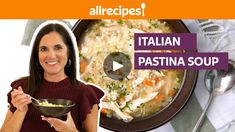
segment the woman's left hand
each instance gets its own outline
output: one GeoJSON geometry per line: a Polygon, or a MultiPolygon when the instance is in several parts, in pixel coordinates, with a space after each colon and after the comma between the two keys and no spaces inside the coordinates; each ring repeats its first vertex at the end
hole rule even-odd
{"type": "Polygon", "coordinates": [[[73,120],[70,111],[67,115],[67,120],[65,121],[55,118],[41,116],[42,118],[42,120],[47,121],[51,126],[55,128],[56,131],[61,132],[78,132],[78,130],[77,130],[73,120]]]}

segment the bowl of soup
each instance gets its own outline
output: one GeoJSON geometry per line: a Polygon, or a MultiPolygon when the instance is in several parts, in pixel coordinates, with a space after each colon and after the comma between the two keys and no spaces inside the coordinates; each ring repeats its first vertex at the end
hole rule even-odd
{"type": "MultiPolygon", "coordinates": [[[[184,106],[193,92],[197,76],[197,71],[189,70],[168,70],[164,69],[148,70],[138,70],[134,69],[134,34],[137,33],[190,33],[189,32],[185,25],[179,20],[172,20],[136,19],[124,20],[79,20],[72,29],[77,39],[79,49],[80,73],[81,79],[87,82],[96,84],[106,92],[106,96],[101,103],[101,107],[100,126],[113,131],[146,131],[160,126],[168,121],[176,115],[184,106]],[[119,80],[112,79],[105,73],[103,65],[105,58],[115,52],[120,52],[126,55],[132,64],[132,67],[129,74],[126,78],[119,80]]],[[[173,50],[153,50],[149,51],[140,51],[143,52],[170,53],[177,52],[194,52],[196,51],[173,50]]]]}
{"type": "Polygon", "coordinates": [[[49,117],[54,117],[59,118],[66,115],[71,109],[75,104],[70,100],[64,99],[38,99],[39,102],[37,102],[33,100],[32,103],[35,108],[42,114],[49,117]]]}

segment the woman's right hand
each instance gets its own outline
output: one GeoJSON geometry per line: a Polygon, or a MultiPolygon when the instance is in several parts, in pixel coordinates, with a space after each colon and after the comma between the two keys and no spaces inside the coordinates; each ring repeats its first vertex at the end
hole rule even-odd
{"type": "Polygon", "coordinates": [[[16,107],[20,112],[27,112],[28,110],[28,104],[32,103],[31,102],[31,99],[29,95],[24,93],[20,85],[18,88],[19,89],[14,89],[11,93],[12,100],[11,101],[11,102],[15,108],[16,107]]]}

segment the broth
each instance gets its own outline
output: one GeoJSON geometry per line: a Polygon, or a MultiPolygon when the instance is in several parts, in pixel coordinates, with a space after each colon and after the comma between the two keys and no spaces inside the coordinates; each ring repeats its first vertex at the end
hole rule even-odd
{"type": "MultiPolygon", "coordinates": [[[[87,82],[93,83],[99,86],[105,90],[107,95],[101,104],[102,108],[102,113],[109,117],[114,116],[126,122],[129,122],[135,118],[143,118],[159,111],[168,105],[173,99],[180,89],[184,74],[184,70],[136,70],[132,67],[130,74],[124,80],[113,80],[106,75],[103,69],[103,62],[106,56],[113,52],[119,52],[126,53],[133,65],[134,61],[134,33],[170,33],[174,32],[166,22],[157,20],[99,20],[89,26],[78,42],[80,46],[80,65],[81,79],[87,82]]],[[[183,51],[161,50],[155,50],[151,51],[142,51],[145,52],[181,52],[183,51]]]]}

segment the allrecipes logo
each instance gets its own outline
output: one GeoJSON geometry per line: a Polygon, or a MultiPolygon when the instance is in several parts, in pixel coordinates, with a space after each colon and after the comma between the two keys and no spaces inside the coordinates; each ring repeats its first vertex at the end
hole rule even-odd
{"type": "Polygon", "coordinates": [[[109,8],[103,7],[100,5],[95,6],[97,7],[91,8],[90,7],[89,14],[89,15],[94,16],[106,16],[104,15],[112,16],[110,15],[121,16],[123,18],[128,15],[135,16],[144,16],[145,14],[144,15],[144,10],[146,6],[145,3],[141,3],[140,7],[138,8],[128,8],[124,7],[121,5],[117,6],[119,7],[113,8],[109,8]]]}

